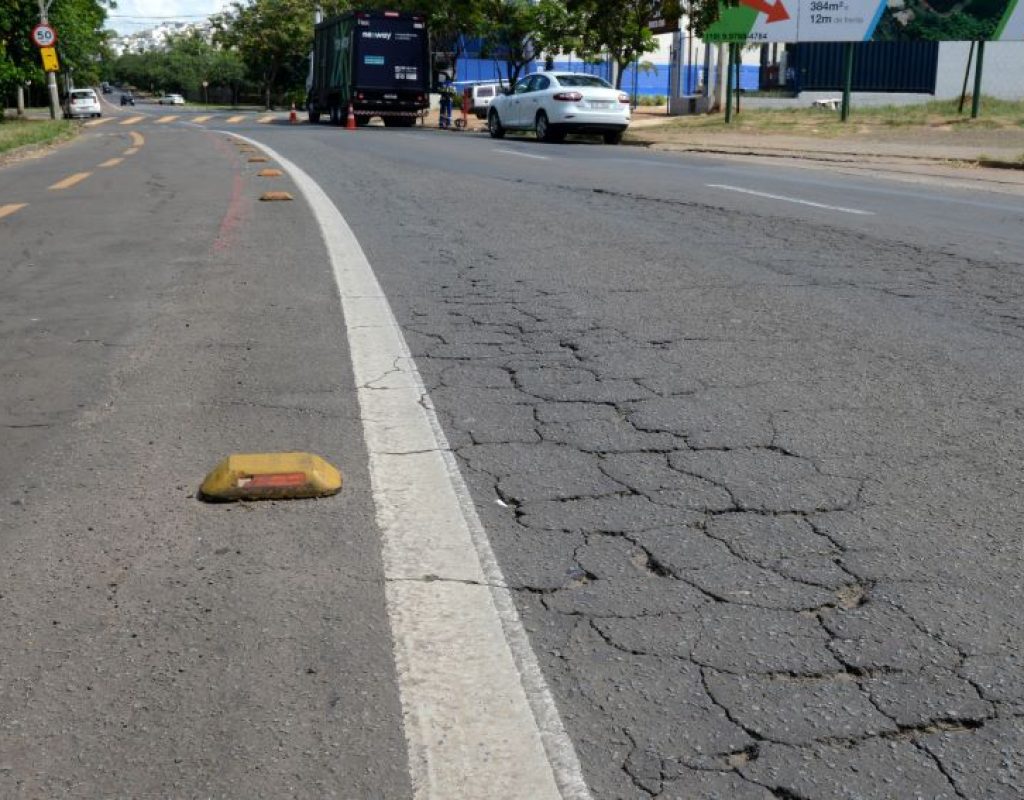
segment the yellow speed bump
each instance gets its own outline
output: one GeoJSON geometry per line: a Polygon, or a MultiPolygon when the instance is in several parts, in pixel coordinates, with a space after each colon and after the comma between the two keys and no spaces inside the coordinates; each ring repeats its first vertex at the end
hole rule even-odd
{"type": "Polygon", "coordinates": [[[273,168],[266,168],[259,171],[257,175],[261,177],[281,177],[283,174],[281,170],[273,168]]]}
{"type": "Polygon", "coordinates": [[[270,191],[264,193],[260,198],[261,201],[269,202],[278,201],[290,201],[294,199],[288,192],[280,191],[270,191]]]}
{"type": "Polygon", "coordinates": [[[224,459],[207,475],[200,488],[200,497],[205,500],[220,501],[274,499],[295,499],[328,496],[340,492],[343,477],[336,468],[317,455],[299,452],[288,453],[234,454],[224,459]]]}

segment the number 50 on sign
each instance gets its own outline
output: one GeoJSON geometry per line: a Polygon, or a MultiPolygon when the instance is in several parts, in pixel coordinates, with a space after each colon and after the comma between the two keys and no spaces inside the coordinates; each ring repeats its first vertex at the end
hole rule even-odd
{"type": "Polygon", "coordinates": [[[55,30],[48,23],[39,23],[32,29],[31,38],[34,44],[41,48],[54,46],[57,42],[57,35],[55,30]]]}

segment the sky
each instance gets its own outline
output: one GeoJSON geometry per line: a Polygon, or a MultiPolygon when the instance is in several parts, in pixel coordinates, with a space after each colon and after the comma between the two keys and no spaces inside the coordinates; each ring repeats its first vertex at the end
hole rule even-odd
{"type": "Polygon", "coordinates": [[[153,27],[163,22],[178,20],[188,22],[199,21],[219,11],[228,4],[227,0],[118,0],[116,9],[108,10],[107,25],[122,34],[127,34],[153,27]]]}

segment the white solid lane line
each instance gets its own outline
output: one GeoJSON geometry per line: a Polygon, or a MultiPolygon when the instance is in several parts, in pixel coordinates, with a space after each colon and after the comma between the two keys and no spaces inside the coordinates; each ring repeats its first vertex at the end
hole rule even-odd
{"type": "Polygon", "coordinates": [[[542,160],[549,160],[549,157],[502,148],[495,148],[495,152],[542,160]]]}
{"type": "Polygon", "coordinates": [[[874,215],[875,212],[826,204],[780,195],[763,192],[735,186],[720,184],[706,184],[707,187],[742,193],[759,197],[776,200],[818,208],[857,215],[874,215]]]}
{"type": "Polygon", "coordinates": [[[537,662],[502,573],[393,312],[357,240],[337,208],[312,178],[266,145],[224,130],[220,132],[256,144],[288,172],[315,213],[332,263],[346,326],[366,443],[377,521],[382,533],[386,600],[393,641],[415,800],[491,800],[496,797],[538,800],[591,800],[578,760],[537,662]]]}

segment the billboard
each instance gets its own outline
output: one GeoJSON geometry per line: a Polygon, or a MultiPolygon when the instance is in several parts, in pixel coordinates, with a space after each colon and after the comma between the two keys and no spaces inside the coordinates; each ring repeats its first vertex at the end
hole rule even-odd
{"type": "Polygon", "coordinates": [[[721,5],[721,18],[707,30],[704,39],[709,42],[738,42],[745,43],[790,42],[925,41],[1019,41],[1024,40],[1024,0],[738,0],[738,5],[721,5]]]}

